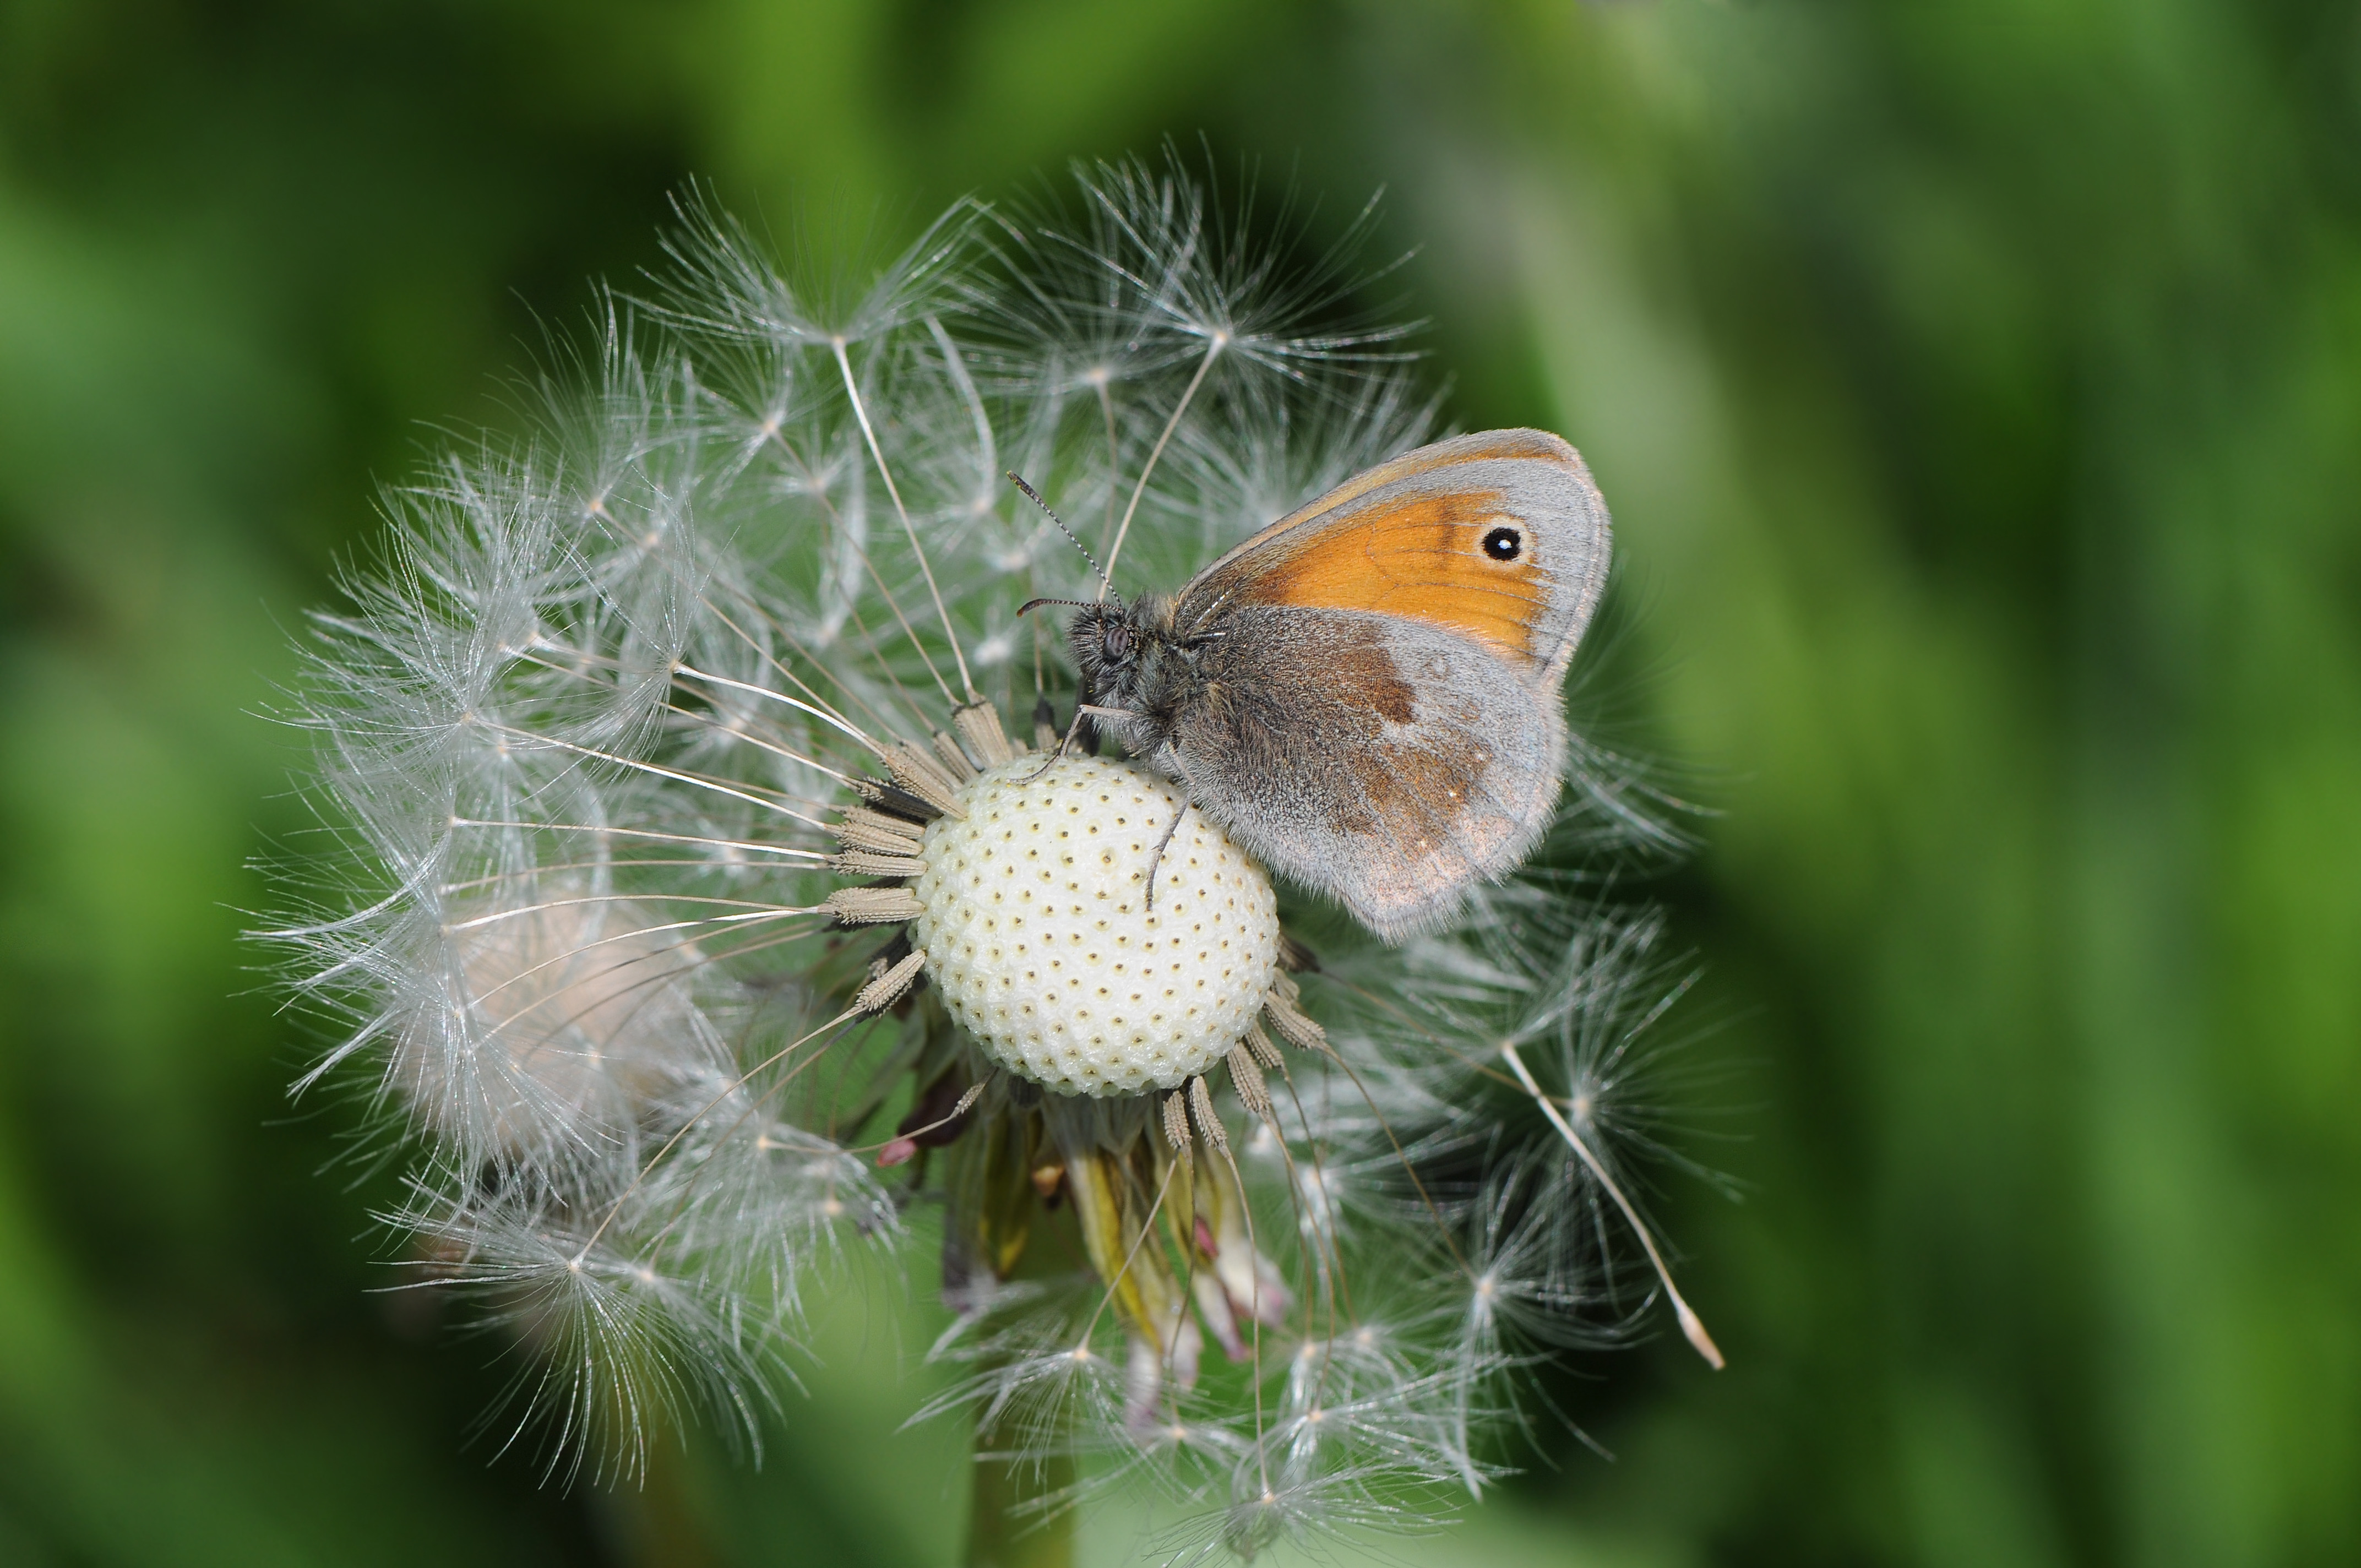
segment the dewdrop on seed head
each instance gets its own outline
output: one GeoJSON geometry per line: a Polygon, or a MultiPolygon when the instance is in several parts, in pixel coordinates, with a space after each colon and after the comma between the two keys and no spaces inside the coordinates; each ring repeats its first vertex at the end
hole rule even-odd
{"type": "Polygon", "coordinates": [[[971,781],[958,795],[965,817],[941,817],[926,829],[913,937],[947,1010],[1001,1067],[1059,1092],[1101,1097],[1176,1087],[1210,1069],[1241,1041],[1263,1005],[1278,971],[1279,926],[1269,876],[1199,812],[1183,812],[1187,801],[1173,786],[1135,767],[1095,758],[1071,758],[1049,764],[1026,755],[971,781]]]}

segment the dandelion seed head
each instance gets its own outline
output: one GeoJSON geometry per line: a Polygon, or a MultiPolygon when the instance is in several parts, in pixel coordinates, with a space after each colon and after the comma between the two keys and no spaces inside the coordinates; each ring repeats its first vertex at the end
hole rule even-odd
{"type": "MultiPolygon", "coordinates": [[[[1669,1153],[1653,1102],[1655,1019],[1684,982],[1659,957],[1660,917],[1576,900],[1537,873],[1478,893],[1459,927],[1387,949],[1318,915],[1283,938],[1272,880],[1155,772],[1115,756],[1045,758],[1085,694],[1028,598],[1093,596],[1091,566],[1002,477],[1024,473],[1130,589],[1170,587],[1342,479],[1429,439],[1439,406],[1415,381],[1400,327],[1357,317],[1344,248],[1306,260],[1299,214],[1257,239],[1252,192],[1224,193],[1170,166],[1086,169],[1072,209],[1000,215],[965,205],[874,274],[811,281],[696,195],[651,300],[609,299],[592,344],[545,378],[547,406],[528,439],[457,452],[388,499],[390,543],[319,631],[298,718],[320,738],[319,795],[340,852],[297,867],[311,910],[273,935],[299,957],[294,991],[338,1030],[320,1069],[365,1097],[409,1185],[386,1221],[412,1259],[505,1330],[518,1368],[512,1434],[560,1475],[630,1476],[651,1431],[696,1419],[752,1443],[785,1385],[807,1304],[836,1288],[849,1252],[931,1246],[952,1324],[932,1352],[951,1383],[927,1412],[965,1411],[985,1453],[1082,1462],[1060,1507],[1123,1485],[1159,1486],[1194,1515],[1176,1563],[1360,1525],[1414,1527],[1488,1484],[1522,1371],[1552,1348],[1624,1337],[1660,1276],[1634,1247],[1644,1164],[1669,1153]]],[[[1633,771],[1576,738],[1566,852],[1663,840],[1633,771]]]]}

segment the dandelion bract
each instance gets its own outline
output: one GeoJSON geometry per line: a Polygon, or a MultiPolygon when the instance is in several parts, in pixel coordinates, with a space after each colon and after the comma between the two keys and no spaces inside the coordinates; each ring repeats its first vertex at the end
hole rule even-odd
{"type": "Polygon", "coordinates": [[[660,1420],[705,1418],[753,1441],[779,1409],[799,1316],[856,1248],[925,1248],[951,1321],[936,1348],[988,1454],[1079,1465],[1038,1507],[1150,1480],[1198,1520],[1171,1548],[1178,1557],[1356,1524],[1415,1524],[1480,1491],[1512,1456],[1499,1435],[1536,1356],[1628,1334],[1671,1280],[1638,1209],[1632,1161],[1661,1152],[1635,1091],[1653,1051],[1643,1033],[1676,987],[1651,915],[1613,906],[1567,864],[1662,836],[1646,791],[1604,751],[1582,746],[1550,870],[1484,890],[1455,928],[1391,949],[1282,886],[1207,827],[1141,854],[1181,799],[1173,784],[1113,755],[1056,757],[1078,695],[1041,598],[1091,598],[1091,564],[1005,477],[1023,474],[1118,578],[1169,584],[1330,484],[1428,437],[1433,414],[1395,328],[1352,320],[1349,252],[1310,261],[1180,171],[1128,165],[1087,170],[1067,216],[955,210],[857,297],[823,303],[702,199],[686,202],[669,270],[644,297],[610,302],[590,354],[543,388],[533,438],[458,452],[390,501],[390,543],[317,631],[302,714],[319,734],[320,795],[346,850],[313,916],[282,928],[302,995],[344,1025],[313,1080],[366,1088],[379,1150],[409,1171],[394,1226],[434,1288],[468,1292],[519,1345],[519,1434],[560,1472],[628,1476],[660,1420]]]}

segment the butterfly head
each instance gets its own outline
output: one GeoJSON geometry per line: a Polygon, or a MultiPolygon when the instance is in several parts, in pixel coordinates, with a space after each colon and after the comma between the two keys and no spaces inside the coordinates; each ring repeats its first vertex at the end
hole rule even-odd
{"type": "Polygon", "coordinates": [[[1148,595],[1127,606],[1103,604],[1084,606],[1077,611],[1068,635],[1082,684],[1093,703],[1145,712],[1164,706],[1157,698],[1170,681],[1169,666],[1180,653],[1174,638],[1172,600],[1164,595],[1148,595]]]}

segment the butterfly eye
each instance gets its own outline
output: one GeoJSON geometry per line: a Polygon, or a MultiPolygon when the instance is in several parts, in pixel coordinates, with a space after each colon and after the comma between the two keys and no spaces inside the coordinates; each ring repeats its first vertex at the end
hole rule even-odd
{"type": "Polygon", "coordinates": [[[1131,651],[1133,640],[1129,628],[1119,622],[1109,622],[1104,629],[1102,635],[1103,648],[1109,658],[1122,658],[1131,651]]]}
{"type": "Polygon", "coordinates": [[[1519,555],[1521,548],[1521,536],[1516,529],[1499,526],[1488,533],[1482,543],[1483,551],[1491,559],[1501,562],[1514,561],[1519,555]]]}

